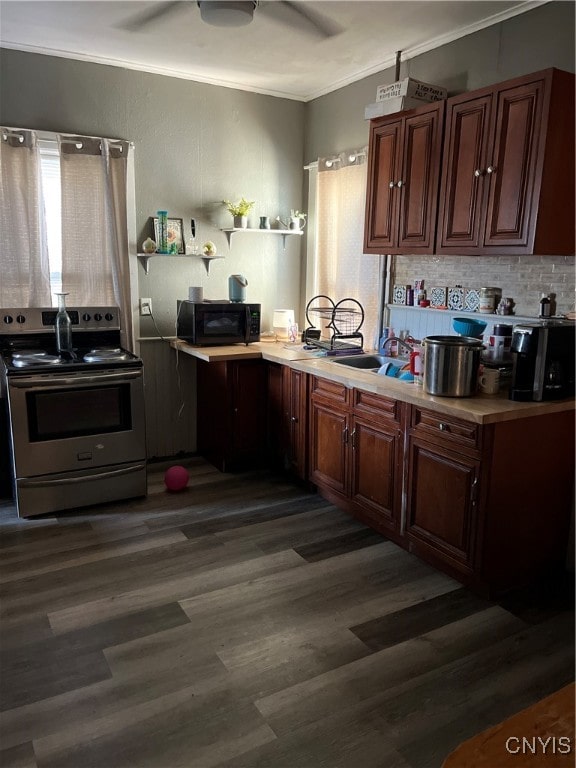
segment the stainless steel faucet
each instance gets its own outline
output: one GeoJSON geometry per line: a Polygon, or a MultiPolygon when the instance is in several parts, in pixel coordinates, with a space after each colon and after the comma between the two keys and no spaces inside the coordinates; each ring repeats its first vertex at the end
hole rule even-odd
{"type": "Polygon", "coordinates": [[[396,342],[398,349],[403,348],[409,355],[413,351],[413,347],[400,338],[391,336],[387,338],[381,346],[382,352],[385,352],[386,346],[392,342],[396,342]]]}

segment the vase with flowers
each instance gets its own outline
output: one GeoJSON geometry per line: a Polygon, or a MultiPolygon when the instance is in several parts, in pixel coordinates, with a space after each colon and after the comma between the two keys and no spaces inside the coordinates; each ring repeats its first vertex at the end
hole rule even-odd
{"type": "Polygon", "coordinates": [[[227,200],[223,200],[223,203],[234,218],[234,228],[246,228],[248,219],[247,218],[248,214],[255,205],[255,201],[250,201],[242,197],[238,202],[234,203],[227,200]]]}

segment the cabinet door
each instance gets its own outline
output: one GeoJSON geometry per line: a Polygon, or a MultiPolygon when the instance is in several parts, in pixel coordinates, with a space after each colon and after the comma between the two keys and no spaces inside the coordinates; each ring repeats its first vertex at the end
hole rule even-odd
{"type": "Polygon", "coordinates": [[[453,248],[460,253],[466,253],[469,248],[475,252],[482,244],[485,224],[486,170],[492,99],[491,94],[478,98],[468,98],[464,96],[451,100],[447,106],[444,160],[444,173],[441,186],[439,219],[438,250],[453,248]]]}
{"type": "Polygon", "coordinates": [[[231,461],[247,465],[260,463],[265,454],[266,434],[266,389],[267,385],[266,372],[266,363],[262,360],[251,360],[247,361],[236,361],[228,363],[231,368],[231,379],[233,390],[231,444],[231,461]]]}
{"type": "Polygon", "coordinates": [[[271,465],[283,469],[284,461],[284,451],[287,440],[285,415],[284,410],[284,378],[285,366],[270,361],[267,365],[267,425],[266,429],[267,441],[267,448],[271,465]]]}
{"type": "Polygon", "coordinates": [[[438,102],[405,118],[403,129],[403,156],[401,177],[396,180],[396,189],[391,191],[399,198],[398,252],[411,253],[430,253],[434,252],[441,147],[444,107],[443,102],[438,102]]]}
{"type": "Polygon", "coordinates": [[[399,190],[397,185],[401,178],[403,122],[400,118],[372,121],[371,126],[369,149],[368,185],[366,205],[364,250],[382,253],[388,252],[397,245],[398,233],[399,190]]]}
{"type": "Polygon", "coordinates": [[[306,479],[307,473],[307,374],[285,367],[284,372],[284,393],[286,434],[285,451],[287,467],[295,476],[301,479],[306,479]]]}
{"type": "Polygon", "coordinates": [[[424,557],[427,553],[463,572],[471,572],[474,565],[474,549],[476,529],[476,506],[478,493],[479,463],[460,454],[412,438],[410,442],[408,492],[406,518],[406,533],[409,540],[416,545],[415,550],[424,557]]]}
{"type": "Polygon", "coordinates": [[[400,431],[392,427],[386,428],[356,417],[353,422],[353,427],[350,438],[352,453],[350,490],[352,499],[368,512],[378,525],[393,530],[397,528],[398,512],[400,498],[399,485],[401,477],[400,464],[401,460],[400,439],[400,431]]]}
{"type": "Polygon", "coordinates": [[[341,493],[346,493],[347,459],[349,439],[349,428],[347,412],[334,408],[330,404],[313,400],[311,405],[310,422],[310,443],[311,447],[310,466],[310,479],[314,482],[331,488],[341,493]]]}
{"type": "Polygon", "coordinates": [[[484,245],[495,249],[513,246],[529,249],[531,234],[533,239],[538,200],[534,198],[537,164],[542,161],[543,149],[540,145],[543,103],[544,81],[539,81],[498,91],[496,97],[496,128],[494,144],[487,171],[489,178],[489,192],[487,206],[484,245]]]}

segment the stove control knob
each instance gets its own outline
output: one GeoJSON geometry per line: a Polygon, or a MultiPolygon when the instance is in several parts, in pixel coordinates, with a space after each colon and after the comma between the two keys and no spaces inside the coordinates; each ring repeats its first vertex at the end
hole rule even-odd
{"type": "Polygon", "coordinates": [[[6,324],[10,324],[14,321],[13,320],[12,316],[9,315],[5,315],[3,318],[3,322],[6,324]]]}
{"type": "Polygon", "coordinates": [[[108,321],[109,322],[113,320],[113,315],[110,313],[106,313],[105,317],[106,321],[108,321]]]}
{"type": "Polygon", "coordinates": [[[96,313],[94,316],[95,321],[99,322],[102,320],[102,316],[100,313],[96,313]]]}
{"type": "Polygon", "coordinates": [[[21,324],[25,323],[26,319],[25,316],[21,315],[18,315],[16,318],[17,323],[21,324]]]}
{"type": "Polygon", "coordinates": [[[85,312],[82,316],[82,319],[86,322],[88,322],[91,318],[90,314],[86,313],[85,312]]]}

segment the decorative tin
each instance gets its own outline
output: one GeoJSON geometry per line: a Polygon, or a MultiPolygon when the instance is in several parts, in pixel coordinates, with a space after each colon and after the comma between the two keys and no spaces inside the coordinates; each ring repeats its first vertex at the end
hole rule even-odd
{"type": "Polygon", "coordinates": [[[464,289],[460,286],[456,286],[448,288],[448,309],[451,310],[462,311],[464,308],[464,289]]]}
{"type": "Polygon", "coordinates": [[[406,305],[406,285],[394,285],[393,290],[393,304],[398,305],[406,305]]]}
{"type": "Polygon", "coordinates": [[[473,312],[477,312],[479,310],[480,298],[480,292],[478,289],[474,289],[466,288],[464,296],[464,307],[465,311],[473,312]]]}
{"type": "Polygon", "coordinates": [[[433,286],[435,287],[430,287],[429,291],[430,307],[437,307],[446,306],[447,296],[447,287],[443,287],[433,286]]]}

